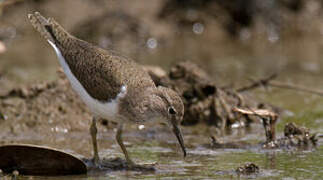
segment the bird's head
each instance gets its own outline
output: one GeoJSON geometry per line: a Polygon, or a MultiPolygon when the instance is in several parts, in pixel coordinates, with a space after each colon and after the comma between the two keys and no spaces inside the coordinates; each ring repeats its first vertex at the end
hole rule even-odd
{"type": "Polygon", "coordinates": [[[186,151],[180,128],[179,127],[179,123],[182,121],[184,113],[184,106],[181,97],[174,90],[164,87],[160,86],[158,87],[157,88],[157,96],[162,105],[158,108],[160,112],[159,112],[162,117],[163,121],[166,121],[166,125],[167,123],[172,129],[178,140],[183,152],[185,158],[186,154],[186,151]]]}

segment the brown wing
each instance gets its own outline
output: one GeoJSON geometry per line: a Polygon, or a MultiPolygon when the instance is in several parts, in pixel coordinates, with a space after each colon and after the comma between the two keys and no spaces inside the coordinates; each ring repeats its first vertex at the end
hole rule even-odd
{"type": "Polygon", "coordinates": [[[125,57],[107,51],[99,48],[88,43],[74,38],[71,38],[69,42],[63,45],[58,45],[62,53],[72,72],[84,87],[90,96],[100,101],[109,101],[115,98],[120,91],[122,85],[126,85],[128,91],[146,86],[155,86],[149,75],[137,64],[133,61],[125,57]],[[140,83],[135,83],[137,79],[140,83]]]}

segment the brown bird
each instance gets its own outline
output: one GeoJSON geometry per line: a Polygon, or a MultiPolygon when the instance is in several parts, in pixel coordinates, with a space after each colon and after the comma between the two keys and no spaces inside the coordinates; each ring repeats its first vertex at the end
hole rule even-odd
{"type": "Polygon", "coordinates": [[[157,88],[148,73],[139,65],[132,60],[109,50],[105,50],[77,38],[71,35],[62,28],[54,19],[50,18],[46,19],[37,12],[28,15],[29,20],[33,26],[49,43],[54,49],[58,57],[58,59],[72,87],[87,106],[93,114],[93,117],[90,129],[92,139],[94,155],[93,160],[96,166],[100,164],[97,145],[97,131],[96,122],[98,118],[104,118],[118,123],[116,139],[122,150],[129,166],[134,166],[135,164],[130,158],[123,143],[122,137],[123,125],[127,123],[136,123],[140,124],[153,121],[160,122],[164,122],[171,127],[177,138],[184,154],[186,157],[186,152],[181,132],[178,126],[183,117],[184,111],[183,103],[179,95],[174,91],[168,88],[159,86],[157,88]]]}

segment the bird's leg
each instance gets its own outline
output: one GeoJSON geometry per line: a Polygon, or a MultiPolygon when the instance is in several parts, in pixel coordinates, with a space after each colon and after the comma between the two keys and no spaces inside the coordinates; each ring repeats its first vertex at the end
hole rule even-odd
{"type": "Polygon", "coordinates": [[[119,123],[116,135],[116,139],[124,154],[127,162],[129,166],[134,166],[135,164],[130,158],[127,151],[125,146],[124,146],[122,137],[123,125],[122,123],[119,123]]]}
{"type": "Polygon", "coordinates": [[[90,127],[90,131],[92,139],[93,147],[93,160],[95,165],[97,166],[99,163],[98,147],[97,144],[97,132],[96,121],[96,117],[93,117],[92,122],[90,127]]]}

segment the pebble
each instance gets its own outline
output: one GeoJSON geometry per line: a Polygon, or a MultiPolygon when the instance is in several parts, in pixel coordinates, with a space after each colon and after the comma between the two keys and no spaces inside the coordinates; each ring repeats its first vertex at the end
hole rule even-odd
{"type": "Polygon", "coordinates": [[[0,54],[5,52],[6,51],[6,47],[4,43],[0,41],[0,54]]]}
{"type": "Polygon", "coordinates": [[[19,176],[19,172],[16,170],[15,169],[12,173],[13,177],[15,177],[19,176]]]}

